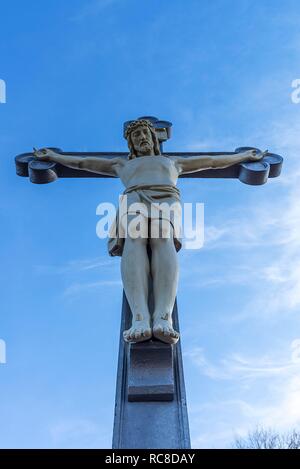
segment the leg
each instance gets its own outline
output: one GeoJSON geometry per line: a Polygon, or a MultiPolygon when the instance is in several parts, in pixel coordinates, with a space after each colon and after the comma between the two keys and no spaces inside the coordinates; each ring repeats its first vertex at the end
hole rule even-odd
{"type": "Polygon", "coordinates": [[[149,264],[149,259],[147,253],[147,239],[143,238],[132,239],[129,235],[125,240],[121,263],[121,271],[124,290],[133,315],[131,328],[124,332],[124,340],[128,342],[140,342],[150,339],[152,334],[150,323],[150,316],[148,306],[148,300],[149,264]]]}
{"type": "MultiPolygon", "coordinates": [[[[172,227],[170,233],[170,237],[152,238],[150,240],[152,252],[151,269],[153,280],[154,301],[155,305],[153,316],[153,335],[160,340],[167,343],[174,344],[179,340],[179,334],[172,328],[172,313],[176,296],[178,280],[178,266],[176,250],[174,244],[172,227]]],[[[151,225],[158,222],[157,220],[152,220],[151,225]]]]}

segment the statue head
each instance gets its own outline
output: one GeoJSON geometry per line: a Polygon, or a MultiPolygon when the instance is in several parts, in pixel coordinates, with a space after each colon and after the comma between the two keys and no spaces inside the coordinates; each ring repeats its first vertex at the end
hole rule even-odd
{"type": "Polygon", "coordinates": [[[129,156],[129,160],[140,156],[161,155],[160,148],[158,138],[156,134],[155,129],[151,122],[144,119],[132,121],[129,125],[126,130],[125,136],[127,140],[129,149],[130,151],[129,156]]]}

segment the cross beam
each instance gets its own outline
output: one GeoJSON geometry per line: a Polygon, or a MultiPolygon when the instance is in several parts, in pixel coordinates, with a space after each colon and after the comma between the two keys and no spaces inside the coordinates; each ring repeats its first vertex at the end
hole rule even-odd
{"type": "MultiPolygon", "coordinates": [[[[279,176],[282,168],[283,158],[279,155],[268,152],[261,161],[237,164],[224,169],[217,169],[200,171],[180,176],[180,178],[235,178],[246,184],[255,185],[261,185],[267,182],[268,178],[273,178],[279,176]]],[[[32,183],[41,184],[52,182],[59,178],[100,178],[111,177],[86,171],[69,168],[57,163],[40,161],[35,158],[32,152],[19,154],[15,159],[17,176],[28,177],[32,183]]],[[[174,156],[187,157],[206,155],[231,155],[240,152],[253,149],[260,150],[254,147],[239,147],[233,152],[169,152],[165,153],[162,151],[163,143],[171,137],[172,122],[162,121],[152,116],[142,116],[139,120],[146,119],[150,121],[155,128],[160,144],[162,155],[168,156],[174,156]]],[[[51,148],[62,155],[70,155],[84,157],[103,157],[107,158],[120,157],[127,158],[129,152],[65,152],[58,148],[51,148]]],[[[133,121],[128,121],[124,123],[124,138],[127,126],[133,121]]]]}
{"type": "MultiPolygon", "coordinates": [[[[205,170],[183,175],[179,178],[231,178],[238,179],[245,184],[254,185],[261,185],[267,182],[268,178],[274,178],[280,175],[283,159],[281,156],[273,153],[269,153],[260,161],[237,164],[224,169],[217,169],[205,170]]],[[[69,168],[57,163],[40,161],[36,159],[32,153],[25,153],[18,155],[15,159],[17,176],[28,177],[32,183],[41,184],[53,182],[59,178],[106,178],[111,176],[98,174],[87,171],[69,168]]],[[[56,148],[52,149],[63,155],[70,155],[84,157],[104,157],[108,158],[119,157],[128,158],[128,152],[64,152],[56,148]]],[[[257,148],[251,147],[241,147],[232,152],[170,152],[161,154],[167,156],[178,156],[187,158],[193,156],[226,154],[231,155],[239,152],[257,148]]]]}

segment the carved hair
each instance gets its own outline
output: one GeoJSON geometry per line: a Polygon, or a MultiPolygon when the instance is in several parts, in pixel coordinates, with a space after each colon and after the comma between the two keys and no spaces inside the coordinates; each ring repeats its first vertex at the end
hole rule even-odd
{"type": "Polygon", "coordinates": [[[159,142],[155,129],[151,122],[147,120],[143,119],[139,120],[132,121],[128,126],[127,126],[125,134],[128,143],[128,147],[130,152],[128,156],[129,160],[130,159],[136,158],[137,155],[131,138],[131,133],[139,127],[146,127],[150,130],[154,147],[154,153],[155,155],[159,155],[161,154],[159,142]]]}

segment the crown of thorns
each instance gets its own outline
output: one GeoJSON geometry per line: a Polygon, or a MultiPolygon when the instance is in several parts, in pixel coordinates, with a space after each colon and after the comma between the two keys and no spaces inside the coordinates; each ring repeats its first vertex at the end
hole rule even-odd
{"type": "Polygon", "coordinates": [[[127,140],[132,131],[141,126],[147,127],[150,131],[156,130],[155,129],[153,125],[150,121],[144,119],[138,120],[137,120],[130,123],[127,127],[125,133],[125,137],[127,140]]]}

